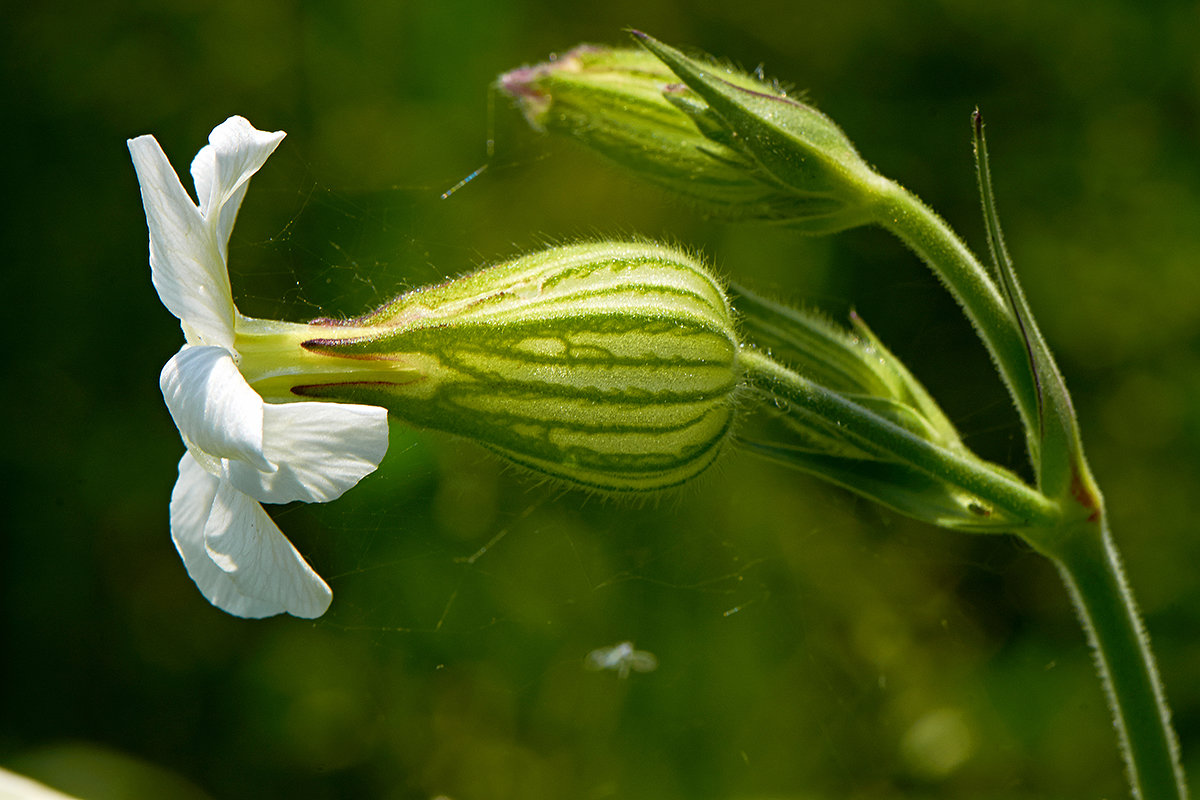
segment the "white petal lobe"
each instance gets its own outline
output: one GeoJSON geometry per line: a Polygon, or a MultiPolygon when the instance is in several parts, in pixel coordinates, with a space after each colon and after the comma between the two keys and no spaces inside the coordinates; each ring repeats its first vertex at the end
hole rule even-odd
{"type": "Polygon", "coordinates": [[[331,603],[332,594],[329,588],[285,537],[259,504],[223,481],[219,481],[211,510],[205,527],[204,540],[208,556],[245,600],[234,613],[243,616],[262,616],[260,612],[275,613],[270,609],[279,608],[297,617],[314,618],[323,614],[331,603]]]}
{"type": "Polygon", "coordinates": [[[168,361],[160,375],[160,384],[166,403],[174,421],[189,448],[197,448],[210,456],[247,462],[256,470],[273,471],[274,467],[263,454],[263,400],[246,382],[238,370],[230,354],[221,348],[185,346],[168,361]]]}
{"type": "Polygon", "coordinates": [[[152,136],[142,136],[127,142],[138,178],[147,219],[152,281],[165,307],[181,321],[186,321],[203,343],[232,348],[234,309],[225,260],[213,236],[212,226],[207,224],[196,205],[187,194],[157,141],[152,136]]]}
{"type": "Polygon", "coordinates": [[[236,616],[259,618],[278,614],[287,610],[281,605],[245,595],[230,577],[214,563],[205,546],[205,533],[221,481],[201,468],[190,454],[185,454],[179,464],[179,477],[172,494],[170,505],[170,518],[172,539],[189,575],[206,599],[215,606],[236,616]]]}
{"type": "Polygon", "coordinates": [[[209,136],[209,145],[201,149],[191,164],[191,170],[200,202],[200,211],[212,227],[213,234],[223,262],[226,258],[228,240],[250,178],[258,171],[286,135],[283,131],[267,132],[256,130],[246,119],[234,115],[215,128],[209,136]]]}
{"type": "Polygon", "coordinates": [[[282,405],[266,404],[263,410],[264,454],[278,469],[270,474],[250,469],[246,464],[229,462],[227,477],[232,484],[246,494],[263,502],[282,503],[300,500],[307,502],[327,502],[335,499],[377,468],[386,451],[388,443],[387,411],[380,407],[360,405],[303,402],[282,405]]]}

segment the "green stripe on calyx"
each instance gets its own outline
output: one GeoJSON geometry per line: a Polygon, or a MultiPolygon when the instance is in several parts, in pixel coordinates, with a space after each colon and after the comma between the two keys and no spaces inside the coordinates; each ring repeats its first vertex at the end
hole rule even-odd
{"type": "Polygon", "coordinates": [[[738,340],[723,288],[706,269],[678,250],[655,245],[602,243],[555,248],[402,296],[362,318],[319,326],[323,336],[305,341],[302,348],[314,355],[359,362],[372,377],[294,387],[299,395],[382,405],[403,421],[466,436],[526,467],[593,488],[611,491],[638,491],[678,485],[706,468],[718,453],[733,420],[732,398],[741,380],[738,340]],[[378,378],[393,363],[415,368],[421,378],[393,381],[378,378]]]}

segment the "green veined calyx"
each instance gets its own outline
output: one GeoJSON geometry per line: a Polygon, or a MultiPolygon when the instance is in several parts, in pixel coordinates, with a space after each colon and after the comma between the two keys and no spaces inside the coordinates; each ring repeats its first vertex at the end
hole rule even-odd
{"type": "Polygon", "coordinates": [[[620,492],[657,489],[681,484],[712,464],[729,432],[733,414],[732,396],[741,381],[737,335],[724,289],[704,266],[674,248],[642,243],[591,243],[548,249],[435,286],[410,292],[358,319],[326,323],[330,336],[304,342],[307,351],[344,358],[403,363],[409,370],[404,381],[368,380],[294,387],[297,394],[380,405],[409,423],[466,436],[530,469],[595,489],[620,492]],[[353,328],[353,337],[338,336],[341,327],[353,328]]]}

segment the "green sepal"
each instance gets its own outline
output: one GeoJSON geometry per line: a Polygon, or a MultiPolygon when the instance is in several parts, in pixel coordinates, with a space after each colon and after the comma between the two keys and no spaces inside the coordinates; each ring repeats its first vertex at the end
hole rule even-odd
{"type": "Polygon", "coordinates": [[[1021,525],[1021,521],[979,498],[936,479],[908,464],[886,461],[868,461],[767,442],[742,440],[740,444],[771,460],[800,470],[840,486],[912,518],[954,530],[982,533],[996,533],[1010,531],[1021,525]]]}
{"type": "Polygon", "coordinates": [[[968,452],[955,427],[924,387],[907,368],[878,338],[857,313],[851,312],[851,322],[854,330],[865,344],[865,349],[876,358],[879,370],[890,379],[889,385],[895,395],[895,402],[912,413],[928,431],[928,438],[941,446],[957,451],[968,452]]]}
{"type": "Polygon", "coordinates": [[[641,32],[632,31],[637,40],[665,64],[718,115],[745,152],[749,153],[766,173],[797,196],[832,201],[822,213],[798,217],[792,224],[809,233],[829,233],[873,221],[872,201],[876,176],[840,128],[824,114],[779,92],[747,88],[730,80],[730,72],[690,57],[641,32]]]}

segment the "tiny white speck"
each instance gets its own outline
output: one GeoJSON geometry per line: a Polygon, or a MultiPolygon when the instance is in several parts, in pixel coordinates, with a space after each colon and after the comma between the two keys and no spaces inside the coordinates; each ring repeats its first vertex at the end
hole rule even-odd
{"type": "Polygon", "coordinates": [[[584,661],[585,668],[595,671],[604,670],[616,670],[619,678],[627,678],[630,672],[652,672],[658,667],[658,660],[652,653],[635,649],[632,641],[624,641],[613,646],[595,649],[588,654],[584,661]]]}

